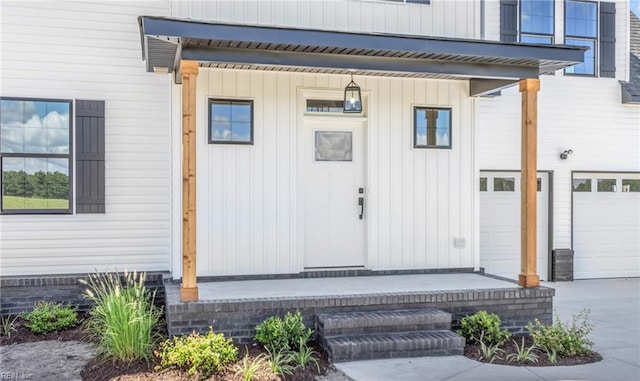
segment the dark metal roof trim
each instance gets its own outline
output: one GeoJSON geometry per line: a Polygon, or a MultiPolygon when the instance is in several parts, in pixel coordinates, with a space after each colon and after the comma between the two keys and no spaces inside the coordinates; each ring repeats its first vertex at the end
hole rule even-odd
{"type": "Polygon", "coordinates": [[[158,66],[167,67],[169,72],[179,72],[179,60],[183,59],[200,61],[201,66],[245,68],[251,69],[262,68],[266,70],[345,73],[344,70],[393,76],[465,79],[473,78],[499,80],[495,82],[474,83],[482,89],[473,92],[479,95],[494,93],[505,85],[502,80],[515,80],[523,78],[536,78],[540,75],[582,62],[585,48],[576,46],[524,44],[449,38],[406,35],[346,32],[216,23],[160,17],[140,16],[138,20],[142,39],[143,59],[147,61],[147,72],[158,66]]]}
{"type": "Polygon", "coordinates": [[[182,58],[188,60],[200,60],[210,62],[242,64],[253,64],[271,66],[315,67],[324,68],[354,69],[376,71],[400,72],[458,76],[460,78],[530,78],[538,76],[538,68],[534,66],[520,66],[500,64],[480,64],[451,61],[434,61],[414,59],[383,57],[372,58],[365,56],[339,55],[333,54],[288,52],[280,51],[221,48],[208,49],[183,47],[182,58]]]}
{"type": "Polygon", "coordinates": [[[634,89],[629,82],[621,82],[621,103],[626,104],[635,104],[640,105],[640,93],[634,93],[634,89]]]}

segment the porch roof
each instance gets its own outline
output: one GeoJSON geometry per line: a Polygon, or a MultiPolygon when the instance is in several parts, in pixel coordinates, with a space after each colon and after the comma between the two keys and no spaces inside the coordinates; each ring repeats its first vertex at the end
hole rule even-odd
{"type": "Polygon", "coordinates": [[[142,57],[146,62],[146,71],[151,72],[156,68],[166,68],[168,72],[179,71],[180,60],[195,60],[205,67],[321,73],[471,80],[471,95],[482,95],[513,84],[519,79],[531,78],[582,62],[585,47],[508,43],[491,41],[392,34],[360,33],[217,23],[171,18],[140,16],[138,20],[141,34],[142,57]]]}

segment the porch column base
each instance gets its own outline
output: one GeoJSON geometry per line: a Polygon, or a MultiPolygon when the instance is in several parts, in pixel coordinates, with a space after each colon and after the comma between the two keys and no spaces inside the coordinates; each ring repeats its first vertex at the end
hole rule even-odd
{"type": "Polygon", "coordinates": [[[532,287],[538,287],[540,284],[540,280],[538,275],[534,274],[529,275],[519,274],[519,286],[527,288],[532,287]]]}
{"type": "Polygon", "coordinates": [[[180,300],[183,302],[188,302],[197,301],[199,297],[198,292],[198,288],[196,287],[186,288],[188,287],[181,287],[180,292],[180,300]]]}

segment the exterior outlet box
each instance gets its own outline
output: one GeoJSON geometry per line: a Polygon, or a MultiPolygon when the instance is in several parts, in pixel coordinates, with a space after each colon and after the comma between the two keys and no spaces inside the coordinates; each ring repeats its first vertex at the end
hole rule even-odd
{"type": "Polygon", "coordinates": [[[455,238],[454,241],[454,247],[457,248],[466,248],[466,239],[464,238],[455,238]]]}

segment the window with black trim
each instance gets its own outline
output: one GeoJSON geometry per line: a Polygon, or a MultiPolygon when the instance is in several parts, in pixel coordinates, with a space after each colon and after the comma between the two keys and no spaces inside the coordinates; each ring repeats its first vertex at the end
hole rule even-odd
{"type": "Polygon", "coordinates": [[[209,143],[218,144],[242,144],[253,145],[253,100],[209,99],[209,143]]]}
{"type": "Polygon", "coordinates": [[[554,44],[554,0],[520,0],[520,42],[527,43],[554,44]]]}
{"type": "Polygon", "coordinates": [[[565,74],[584,75],[596,76],[596,47],[598,35],[598,30],[597,26],[598,18],[598,4],[594,2],[573,0],[567,0],[565,3],[565,45],[584,46],[589,48],[584,55],[584,62],[580,64],[569,67],[565,69],[565,74]]]}
{"type": "Polygon", "coordinates": [[[0,115],[0,158],[2,193],[0,204],[2,213],[71,213],[71,182],[72,153],[71,146],[72,116],[72,100],[62,100],[18,98],[2,97],[0,115]]]}
{"type": "Polygon", "coordinates": [[[424,107],[414,106],[414,148],[451,148],[451,139],[452,127],[451,108],[424,107]]]}
{"type": "Polygon", "coordinates": [[[616,74],[616,1],[564,0],[563,26],[564,36],[564,41],[554,41],[555,6],[558,2],[550,0],[500,0],[500,41],[509,42],[540,43],[548,44],[555,43],[586,47],[583,63],[567,68],[564,72],[569,75],[595,76],[615,78],[616,74]]]}

